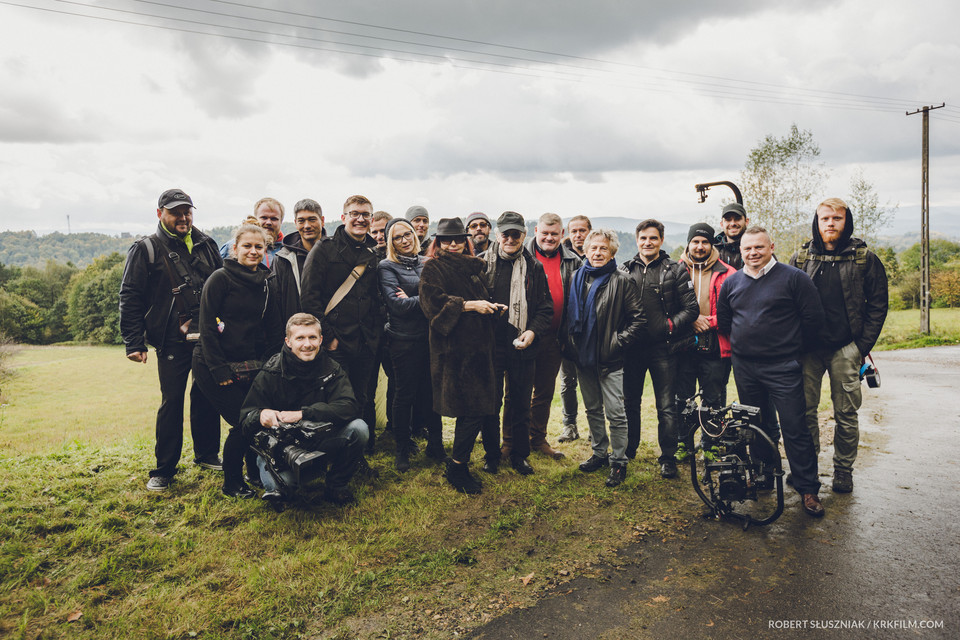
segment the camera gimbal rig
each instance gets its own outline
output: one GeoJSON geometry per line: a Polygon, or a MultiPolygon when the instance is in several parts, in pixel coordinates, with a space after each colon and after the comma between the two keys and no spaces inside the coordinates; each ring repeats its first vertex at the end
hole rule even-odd
{"type": "Polygon", "coordinates": [[[759,408],[735,403],[722,408],[704,407],[696,403],[698,394],[687,400],[681,415],[687,449],[693,453],[690,462],[691,481],[698,495],[711,511],[705,516],[716,519],[727,518],[742,520],[744,531],[751,525],[766,525],[775,521],[783,512],[784,504],[782,463],[777,445],[760,428],[760,412],[759,408]],[[766,492],[776,488],[776,506],[773,512],[762,517],[748,512],[735,512],[733,504],[758,500],[758,492],[766,492]],[[702,431],[700,444],[694,451],[693,440],[697,429],[702,431]],[[702,459],[703,478],[698,477],[698,458],[702,459]],[[710,488],[708,497],[700,483],[710,488]]]}

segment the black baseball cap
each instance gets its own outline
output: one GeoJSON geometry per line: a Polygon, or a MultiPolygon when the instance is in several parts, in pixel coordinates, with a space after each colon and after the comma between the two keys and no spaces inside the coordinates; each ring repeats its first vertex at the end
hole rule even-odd
{"type": "Polygon", "coordinates": [[[744,208],[742,204],[736,203],[730,203],[723,208],[722,213],[722,218],[726,218],[729,216],[746,217],[746,213],[744,208]]]}
{"type": "Polygon", "coordinates": [[[158,208],[165,209],[172,209],[178,206],[185,205],[194,206],[191,198],[183,191],[179,189],[170,189],[163,192],[159,198],[158,203],[158,208]]]}

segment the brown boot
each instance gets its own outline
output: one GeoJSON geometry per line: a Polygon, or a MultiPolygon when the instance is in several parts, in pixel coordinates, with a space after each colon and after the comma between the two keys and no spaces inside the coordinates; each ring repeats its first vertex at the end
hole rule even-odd
{"type": "Polygon", "coordinates": [[[539,452],[555,460],[559,460],[565,457],[563,453],[554,449],[545,440],[537,444],[531,444],[531,449],[539,452]]]}

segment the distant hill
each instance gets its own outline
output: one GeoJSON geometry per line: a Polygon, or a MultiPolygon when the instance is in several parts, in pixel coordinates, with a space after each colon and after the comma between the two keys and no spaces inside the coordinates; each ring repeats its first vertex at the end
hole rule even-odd
{"type": "Polygon", "coordinates": [[[81,268],[90,264],[95,258],[115,252],[125,253],[136,238],[129,235],[120,237],[97,233],[81,233],[65,234],[57,232],[41,236],[32,231],[0,231],[0,262],[6,265],[22,267],[26,266],[43,267],[49,259],[64,263],[70,262],[81,268]]]}

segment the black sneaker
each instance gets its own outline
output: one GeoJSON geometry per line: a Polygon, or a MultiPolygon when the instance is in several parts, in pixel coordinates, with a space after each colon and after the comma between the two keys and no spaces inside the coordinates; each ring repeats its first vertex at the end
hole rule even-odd
{"type": "Polygon", "coordinates": [[[674,478],[678,475],[678,471],[676,463],[674,460],[671,459],[664,462],[660,465],[660,473],[661,477],[666,478],[674,478]]]}
{"type": "Polygon", "coordinates": [[[579,465],[579,469],[583,472],[588,473],[594,472],[609,465],[609,460],[607,456],[602,456],[592,455],[589,459],[579,465]]]}
{"type": "Polygon", "coordinates": [[[219,456],[215,455],[206,456],[202,458],[198,458],[194,460],[194,463],[201,468],[217,471],[222,471],[222,462],[219,456]]]}
{"type": "Polygon", "coordinates": [[[232,485],[224,484],[222,488],[223,494],[229,497],[239,498],[243,499],[252,498],[256,493],[241,481],[238,485],[232,485]]]}
{"type": "Polygon", "coordinates": [[[607,487],[615,487],[620,485],[625,480],[627,469],[627,465],[624,463],[615,463],[610,465],[610,473],[605,483],[607,487]]]}
{"type": "Polygon", "coordinates": [[[147,490],[157,492],[167,491],[173,479],[169,477],[159,476],[153,476],[155,477],[150,477],[146,485],[147,490]]]}

